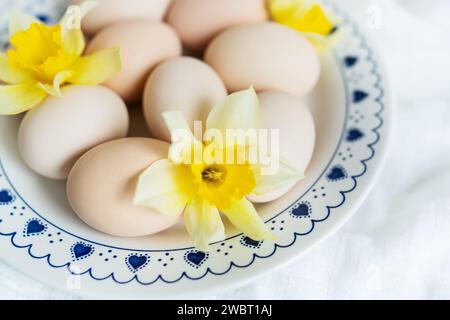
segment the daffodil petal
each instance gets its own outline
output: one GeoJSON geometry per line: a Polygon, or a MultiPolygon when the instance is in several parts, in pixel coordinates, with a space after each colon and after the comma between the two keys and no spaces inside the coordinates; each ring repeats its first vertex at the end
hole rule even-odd
{"type": "Polygon", "coordinates": [[[37,18],[31,15],[21,12],[17,10],[14,9],[10,11],[9,16],[9,34],[11,38],[14,35],[19,31],[28,29],[32,23],[41,23],[37,18]]]}
{"type": "Polygon", "coordinates": [[[202,143],[196,139],[182,113],[178,111],[171,111],[163,113],[163,116],[172,138],[172,144],[170,148],[168,157],[173,163],[178,164],[184,163],[185,164],[201,163],[203,148],[202,143]]]}
{"type": "Polygon", "coordinates": [[[207,129],[215,129],[219,130],[224,134],[226,134],[227,129],[240,129],[244,130],[253,129],[259,129],[261,122],[261,111],[258,97],[254,89],[250,87],[250,89],[234,93],[228,96],[223,103],[215,107],[208,116],[207,123],[207,129]]]}
{"type": "Polygon", "coordinates": [[[176,131],[181,130],[189,132],[193,133],[192,132],[189,125],[183,115],[182,112],[178,111],[169,111],[164,113],[163,112],[163,116],[166,124],[170,133],[173,135],[176,131]]]}
{"type": "Polygon", "coordinates": [[[206,252],[208,251],[209,244],[217,241],[221,241],[225,239],[225,229],[219,212],[216,207],[212,206],[205,200],[199,197],[198,197],[189,203],[185,211],[184,219],[187,230],[191,238],[192,238],[197,249],[206,252]]]}
{"type": "Polygon", "coordinates": [[[270,0],[269,6],[273,19],[277,22],[288,26],[302,32],[320,34],[318,35],[327,36],[333,29],[335,24],[327,15],[322,7],[318,4],[312,1],[300,0],[270,0]]]}
{"type": "Polygon", "coordinates": [[[137,186],[134,199],[134,204],[137,205],[151,208],[156,210],[167,216],[177,216],[183,211],[186,205],[193,195],[194,186],[191,184],[192,178],[189,168],[184,166],[176,166],[166,159],[162,159],[152,164],[145,172],[140,175],[137,186]]]}
{"type": "Polygon", "coordinates": [[[93,0],[87,0],[77,5],[73,5],[69,6],[60,22],[62,28],[71,29],[80,29],[82,19],[92,10],[98,6],[98,2],[93,0]]]}
{"type": "Polygon", "coordinates": [[[103,50],[91,55],[79,58],[75,64],[71,68],[73,75],[69,81],[70,83],[84,85],[98,85],[108,80],[120,71],[121,66],[120,47],[104,50],[103,50]]]}
{"type": "Polygon", "coordinates": [[[29,81],[31,77],[28,73],[19,68],[14,66],[9,62],[6,54],[0,51],[0,81],[10,84],[17,84],[29,81]]]}
{"type": "Polygon", "coordinates": [[[39,86],[50,95],[54,96],[59,97],[62,95],[61,91],[61,87],[66,81],[72,77],[73,73],[72,71],[62,71],[57,74],[54,79],[53,86],[47,84],[39,83],[39,86]]]}
{"type": "Polygon", "coordinates": [[[70,56],[75,58],[81,56],[85,48],[85,39],[83,34],[80,29],[67,29],[63,28],[61,33],[62,37],[62,46],[64,51],[70,56]]]}
{"type": "Polygon", "coordinates": [[[281,159],[279,163],[279,168],[277,174],[264,174],[263,168],[255,166],[254,170],[256,178],[256,187],[253,192],[254,195],[263,195],[272,192],[290,184],[295,183],[305,178],[305,175],[290,164],[286,160],[281,159]]]}
{"type": "Polygon", "coordinates": [[[7,85],[0,85],[0,115],[13,115],[21,113],[29,110],[33,108],[42,102],[48,95],[45,91],[40,88],[36,83],[23,83],[25,84],[7,85]]]}
{"type": "Polygon", "coordinates": [[[95,1],[85,1],[79,5],[73,5],[68,8],[63,18],[60,23],[61,27],[62,43],[63,48],[66,53],[78,57],[83,53],[85,46],[85,41],[83,33],[81,29],[81,21],[87,13],[99,4],[95,1]]]}
{"type": "Polygon", "coordinates": [[[234,226],[245,234],[252,239],[256,241],[269,240],[274,240],[275,238],[258,214],[253,204],[246,199],[236,200],[232,202],[230,207],[224,210],[222,210],[229,220],[234,226]]]}
{"type": "Polygon", "coordinates": [[[306,13],[301,21],[299,25],[300,31],[318,34],[324,36],[328,36],[334,27],[334,23],[327,16],[325,12],[320,5],[314,4],[306,13]]]}
{"type": "Polygon", "coordinates": [[[312,1],[300,0],[270,0],[269,7],[273,20],[279,23],[292,28],[302,33],[311,43],[320,54],[336,44],[336,37],[332,33],[338,23],[337,21],[329,17],[323,8],[318,4],[312,1]]]}
{"type": "Polygon", "coordinates": [[[309,5],[310,7],[310,1],[300,0],[269,0],[269,7],[271,15],[274,21],[284,24],[289,24],[297,19],[301,18],[306,12],[309,5]]]}

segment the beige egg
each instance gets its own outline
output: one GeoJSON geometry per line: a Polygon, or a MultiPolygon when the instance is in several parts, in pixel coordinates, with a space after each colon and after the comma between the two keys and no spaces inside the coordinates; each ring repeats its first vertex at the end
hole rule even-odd
{"type": "MultiPolygon", "coordinates": [[[[163,19],[170,4],[171,0],[132,0],[132,2],[125,0],[96,0],[98,5],[86,15],[82,21],[82,28],[85,33],[89,35],[93,35],[100,31],[101,29],[114,23],[115,23],[127,20],[144,19],[149,19],[159,21],[163,19]]],[[[86,0],[71,0],[71,4],[80,4],[86,0]]]]}
{"type": "Polygon", "coordinates": [[[165,216],[154,210],[132,204],[139,175],[143,172],[154,162],[167,157],[169,144],[148,138],[126,138],[113,141],[99,146],[86,153],[75,165],[70,174],[67,185],[67,195],[72,208],[83,221],[93,228],[111,235],[123,237],[136,237],[154,234],[174,226],[179,221],[179,217],[171,217],[165,216]]]}
{"type": "Polygon", "coordinates": [[[21,124],[18,137],[18,146],[23,159],[34,171],[46,177],[56,179],[66,179],[70,170],[79,157],[88,150],[102,143],[115,139],[125,137],[128,131],[129,119],[126,105],[116,93],[107,88],[100,86],[68,86],[62,89],[62,97],[49,97],[41,105],[27,113],[21,124]]]}
{"type": "Polygon", "coordinates": [[[213,67],[221,77],[230,92],[233,92],[246,89],[253,85],[256,91],[270,90],[276,90],[299,96],[305,96],[316,86],[320,73],[320,61],[317,53],[311,44],[298,32],[288,27],[279,24],[267,22],[234,27],[227,30],[217,36],[208,47],[205,56],[205,61],[213,67]]]}
{"type": "MultiPolygon", "coordinates": [[[[268,91],[258,94],[261,105],[264,128],[271,130],[279,130],[280,140],[279,149],[281,158],[285,160],[301,172],[306,172],[312,158],[315,146],[315,140],[316,136],[314,120],[309,110],[301,103],[297,97],[288,94],[272,91],[268,91]]],[[[273,192],[259,196],[252,196],[248,197],[252,202],[259,203],[266,203],[277,199],[281,197],[291,190],[297,183],[293,183],[273,192]]]]}
{"type": "Polygon", "coordinates": [[[121,71],[104,85],[116,91],[127,103],[133,103],[138,101],[142,97],[142,93],[147,79],[152,70],[160,63],[168,59],[181,55],[181,43],[176,33],[167,25],[162,23],[143,20],[136,20],[117,23],[105,28],[92,39],[87,48],[87,54],[93,53],[97,51],[117,46],[121,46],[122,64],[121,71]]]}
{"type": "Polygon", "coordinates": [[[203,50],[211,39],[220,32],[232,26],[248,23],[261,22],[268,19],[268,15],[266,7],[265,0],[213,0],[175,0],[168,13],[167,21],[179,34],[185,47],[191,50],[198,51],[203,50]]]}
{"type": "Polygon", "coordinates": [[[194,121],[205,121],[209,113],[213,107],[221,102],[226,98],[227,92],[223,83],[219,77],[213,69],[202,61],[193,58],[185,57],[169,60],[157,67],[148,80],[145,88],[143,100],[145,117],[153,137],[169,142],[172,140],[161,113],[173,110],[182,111],[187,121],[194,130],[194,121]]]}

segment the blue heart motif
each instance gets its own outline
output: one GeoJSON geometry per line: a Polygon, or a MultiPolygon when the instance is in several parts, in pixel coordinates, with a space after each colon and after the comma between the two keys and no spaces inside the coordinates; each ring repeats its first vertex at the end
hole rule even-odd
{"type": "Polygon", "coordinates": [[[358,58],[354,56],[347,56],[344,60],[344,64],[345,62],[346,67],[350,68],[354,66],[355,66],[358,61],[358,58]]]}
{"type": "Polygon", "coordinates": [[[93,248],[91,246],[83,244],[84,243],[79,243],[74,246],[73,246],[72,250],[74,255],[77,260],[85,257],[89,255],[93,252],[93,248]]]}
{"type": "Polygon", "coordinates": [[[244,237],[242,240],[243,244],[247,246],[256,248],[260,246],[261,242],[259,241],[254,240],[248,237],[244,237]]]}
{"type": "Polygon", "coordinates": [[[26,235],[30,235],[42,233],[46,228],[46,226],[38,220],[32,220],[30,221],[29,221],[26,227],[26,235]]]}
{"type": "Polygon", "coordinates": [[[144,266],[145,266],[148,260],[149,259],[145,256],[144,256],[133,255],[128,257],[128,263],[134,271],[138,271],[140,269],[144,266]]]}
{"type": "Polygon", "coordinates": [[[359,140],[364,137],[364,134],[358,129],[350,129],[347,134],[346,140],[349,142],[355,142],[359,140]]]}
{"type": "Polygon", "coordinates": [[[295,208],[291,212],[293,216],[298,217],[306,217],[310,215],[310,209],[309,205],[305,203],[301,203],[295,208]]]}
{"type": "Polygon", "coordinates": [[[331,169],[332,170],[328,173],[327,177],[330,181],[335,182],[347,178],[347,174],[344,168],[340,166],[335,166],[335,167],[331,169]]]}
{"type": "Polygon", "coordinates": [[[190,251],[185,257],[188,262],[188,263],[192,263],[194,266],[199,267],[205,262],[207,258],[207,254],[203,252],[197,251],[190,251]]]}
{"type": "Polygon", "coordinates": [[[50,22],[50,17],[48,15],[42,14],[40,14],[36,16],[40,21],[46,24],[50,22]]]}
{"type": "Polygon", "coordinates": [[[353,102],[355,103],[359,103],[365,100],[369,95],[368,93],[360,90],[357,90],[353,92],[353,102]]]}
{"type": "Polygon", "coordinates": [[[0,190],[0,205],[7,205],[13,202],[14,202],[15,198],[8,190],[0,190]]]}

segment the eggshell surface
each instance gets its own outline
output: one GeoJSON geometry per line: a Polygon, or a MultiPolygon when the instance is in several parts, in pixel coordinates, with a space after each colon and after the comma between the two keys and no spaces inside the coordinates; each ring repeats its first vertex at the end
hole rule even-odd
{"type": "MultiPolygon", "coordinates": [[[[314,120],[309,110],[300,101],[297,97],[288,94],[272,91],[268,91],[258,94],[261,106],[264,128],[271,130],[279,130],[279,145],[280,157],[301,172],[305,173],[312,159],[315,146],[315,142],[316,136],[314,120]]],[[[275,200],[281,197],[291,190],[297,183],[293,183],[284,187],[264,195],[252,195],[248,199],[256,203],[263,203],[275,200]]]]}
{"type": "Polygon", "coordinates": [[[181,43],[176,33],[167,25],[162,23],[145,20],[136,20],[117,23],[105,28],[92,39],[87,48],[87,54],[117,46],[121,47],[122,65],[121,71],[104,85],[115,91],[128,103],[132,103],[137,102],[141,98],[145,83],[151,71],[160,63],[168,59],[181,55],[181,43]]]}
{"type": "Polygon", "coordinates": [[[175,0],[169,11],[167,18],[167,22],[177,31],[181,38],[183,43],[188,49],[196,51],[203,50],[211,39],[220,32],[232,26],[248,23],[264,21],[268,19],[268,14],[266,9],[265,0],[213,0],[175,0]]]}
{"type": "Polygon", "coordinates": [[[239,26],[230,28],[218,35],[207,48],[204,60],[216,70],[224,82],[229,91],[233,92],[246,89],[252,86],[258,91],[273,90],[285,92],[302,97],[311,92],[318,82],[320,71],[320,60],[313,46],[298,32],[288,27],[275,23],[268,22],[239,26]]]}
{"type": "Polygon", "coordinates": [[[132,204],[139,175],[143,172],[154,162],[167,157],[169,144],[148,138],[126,138],[110,142],[97,147],[85,154],[75,165],[70,174],[67,185],[67,193],[69,201],[73,209],[82,220],[95,229],[111,235],[123,237],[136,237],[150,235],[164,230],[174,225],[179,221],[179,217],[171,217],[165,216],[154,210],[132,204]]]}
{"type": "MultiPolygon", "coordinates": [[[[82,21],[82,28],[85,33],[89,35],[93,35],[100,31],[103,28],[115,23],[127,20],[144,19],[149,19],[159,21],[163,19],[166,13],[168,7],[171,1],[169,0],[132,0],[131,2],[126,0],[96,0],[98,5],[87,14],[82,21]]],[[[81,4],[84,0],[72,0],[71,4],[81,4]]]]}
{"type": "Polygon", "coordinates": [[[128,111],[122,99],[114,92],[102,86],[68,86],[62,89],[62,97],[49,97],[39,106],[27,113],[22,122],[19,130],[18,143],[20,153],[24,161],[36,172],[46,177],[56,179],[66,179],[70,170],[79,157],[88,150],[102,143],[115,139],[125,137],[127,133],[129,125],[128,111]]]}
{"type": "Polygon", "coordinates": [[[204,126],[208,115],[211,109],[226,98],[227,92],[223,83],[219,77],[213,69],[202,61],[193,58],[183,57],[167,61],[159,66],[151,75],[146,85],[144,93],[144,112],[146,120],[153,137],[169,142],[172,140],[162,115],[165,112],[174,110],[182,112],[191,128],[194,129],[194,121],[202,121],[204,126]]]}

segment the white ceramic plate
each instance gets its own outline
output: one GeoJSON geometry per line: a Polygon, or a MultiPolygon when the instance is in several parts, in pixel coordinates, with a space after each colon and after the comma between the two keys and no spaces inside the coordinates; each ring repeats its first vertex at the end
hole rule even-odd
{"type": "MultiPolygon", "coordinates": [[[[147,298],[159,298],[201,293],[226,287],[242,285],[260,275],[284,264],[308,250],[340,227],[354,212],[368,194],[381,168],[386,155],[392,112],[392,106],[384,72],[381,68],[378,58],[358,29],[332,1],[328,6],[342,21],[340,42],[332,53],[323,58],[323,73],[317,90],[307,99],[316,120],[318,139],[313,161],[307,172],[307,178],[282,199],[258,209],[277,237],[276,241],[256,242],[228,227],[228,240],[214,244],[208,254],[194,250],[182,226],[158,235],[136,239],[121,239],[101,234],[82,223],[69,208],[65,195],[65,184],[40,178],[26,167],[17,153],[16,138],[20,118],[0,117],[0,256],[12,266],[38,280],[57,288],[88,297],[147,298]]],[[[65,0],[23,1],[22,9],[35,13],[45,20],[54,21],[64,8],[65,0]]],[[[8,0],[4,6],[13,4],[8,0]]]]}

